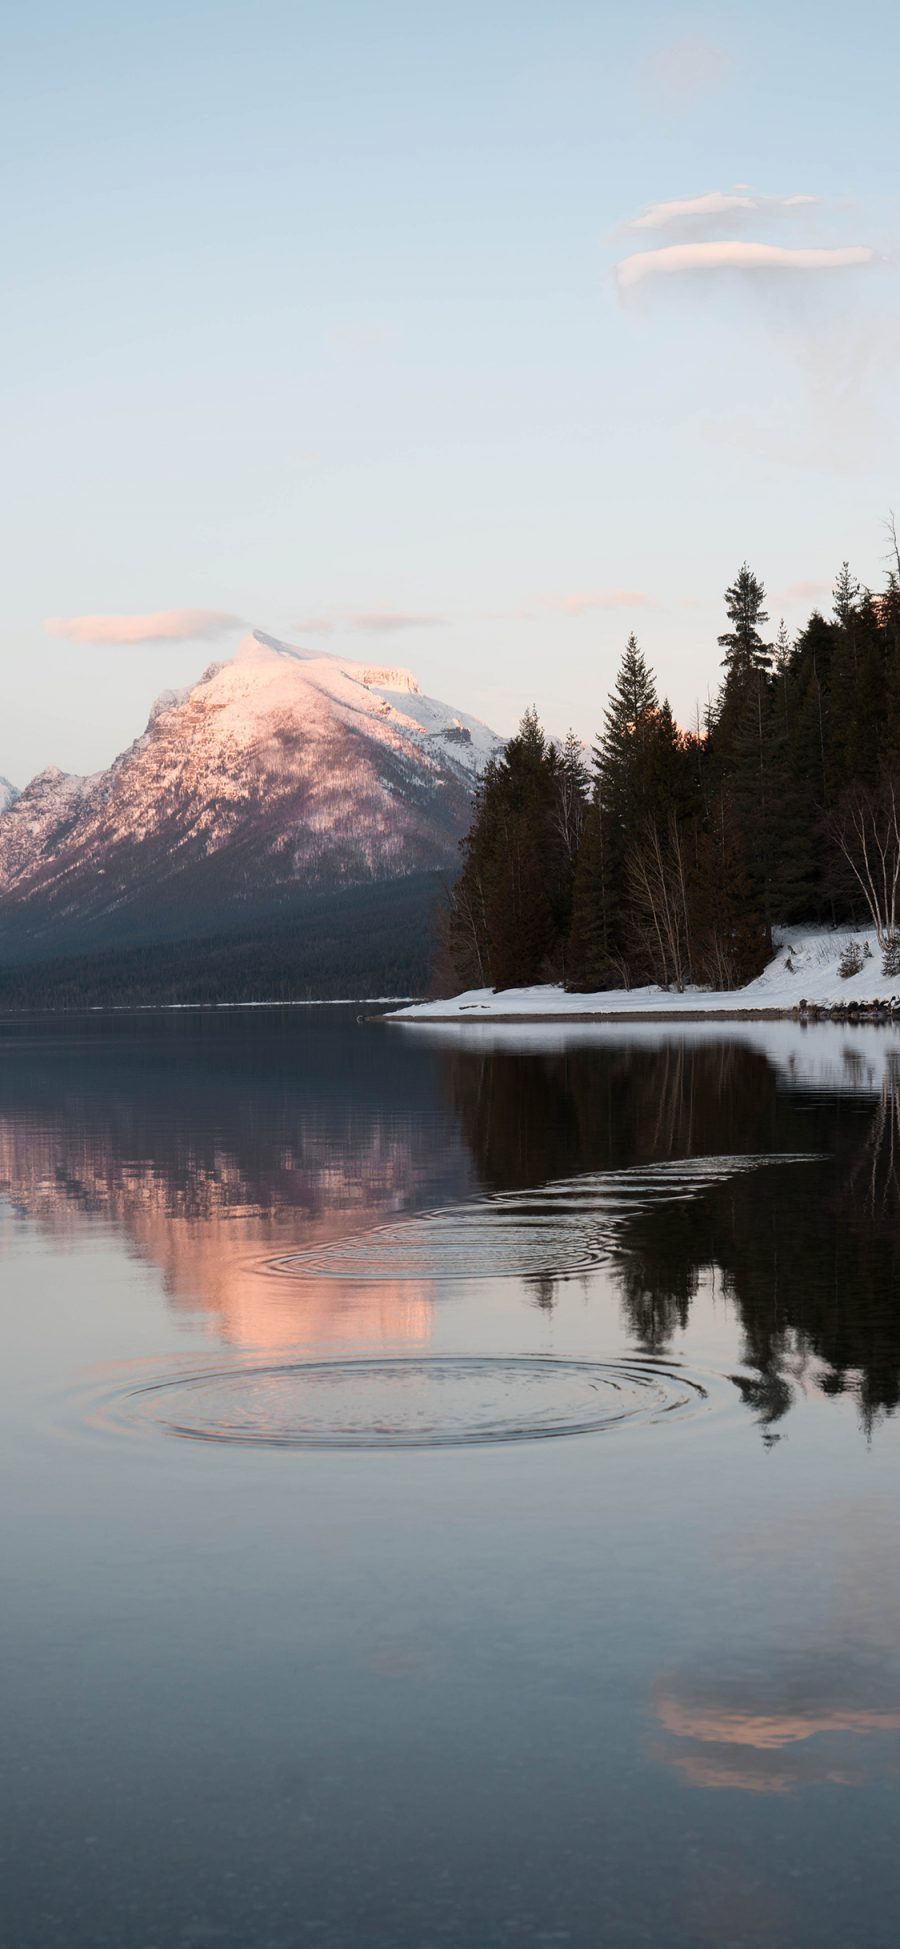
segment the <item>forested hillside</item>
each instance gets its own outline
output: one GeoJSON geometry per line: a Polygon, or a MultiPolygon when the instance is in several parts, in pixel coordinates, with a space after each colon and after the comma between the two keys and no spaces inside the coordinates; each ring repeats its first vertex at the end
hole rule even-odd
{"type": "Polygon", "coordinates": [[[877,594],[858,586],[845,562],[836,580],[831,617],[815,612],[793,642],[782,623],[771,636],[764,585],[745,562],[726,594],[719,685],[702,724],[680,729],[634,636],[630,638],[591,754],[571,734],[561,747],[548,740],[533,709],[477,784],[472,827],[462,843],[463,866],[445,915],[436,973],[440,987],[509,986],[552,980],[585,991],[655,982],[674,989],[691,982],[732,989],[759,974],[771,949],[773,927],[803,921],[864,923],[875,930],[886,973],[900,973],[900,559],[892,526],[892,557],[885,590],[877,594]]]}
{"type": "Polygon", "coordinates": [[[255,916],[251,924],[194,936],[182,935],[134,945],[99,944],[97,949],[0,964],[0,1010],[105,1008],[420,995],[427,985],[432,917],[442,888],[439,874],[425,873],[363,887],[299,892],[282,918],[255,916]]]}

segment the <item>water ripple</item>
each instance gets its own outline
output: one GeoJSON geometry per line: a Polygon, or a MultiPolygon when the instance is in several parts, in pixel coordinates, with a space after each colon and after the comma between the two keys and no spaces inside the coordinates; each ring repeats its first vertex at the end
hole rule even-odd
{"type": "Polygon", "coordinates": [[[109,1387],[88,1415],[93,1428],[108,1432],[150,1432],[189,1441],[271,1449],[380,1449],[464,1447],[609,1432],[637,1424],[649,1425],[699,1409],[707,1400],[707,1387],[675,1366],[644,1359],[592,1360],[526,1356],[438,1356],[281,1362],[168,1373],[109,1387]]]}
{"type": "Polygon", "coordinates": [[[500,1193],[404,1218],[322,1245],[302,1249],[269,1261],[266,1270],[293,1278],[332,1278],[355,1281],[456,1280],[497,1277],[569,1277],[590,1271],[615,1253],[623,1225],[641,1210],[667,1202],[693,1200],[721,1182],[771,1164],[810,1161],[808,1154],[793,1156],[764,1154],[675,1160],[563,1180],[532,1189],[500,1193]]]}

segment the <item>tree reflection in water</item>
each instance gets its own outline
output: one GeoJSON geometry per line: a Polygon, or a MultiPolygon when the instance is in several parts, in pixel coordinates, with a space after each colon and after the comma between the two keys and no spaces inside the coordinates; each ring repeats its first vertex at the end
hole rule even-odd
{"type": "MultiPolygon", "coordinates": [[[[741,1322],[744,1371],[734,1379],[768,1442],[776,1438],[799,1388],[856,1401],[866,1430],[900,1402],[900,1058],[892,1032],[822,1029],[814,1083],[802,1031],[789,1025],[707,1033],[561,1034],[554,1040],[497,1039],[357,1027],[354,1014],[324,1010],[311,1022],[288,1013],[258,1018],[121,1018],[0,1025],[0,1176],[11,1208],[60,1237],[91,1223],[111,1224],[142,1258],[160,1267],[171,1307],[202,1312],[221,1340],[241,1345],[275,1345],[304,1327],[308,1339],[427,1339],[431,1325],[429,1241],[423,1232],[419,1289],[410,1308],[410,1253],[398,1251],[393,1290],[331,1280],[296,1297],[289,1281],[260,1276],[272,1256],[320,1241],[351,1240],[357,1273],[368,1233],[389,1221],[411,1239],[422,1214],[459,1215],[473,1194],[515,1194],[555,1186],[567,1194],[553,1202],[554,1257],[534,1224],[522,1277],[534,1306],[552,1311],[566,1249],[588,1222],[570,1195],[573,1181],[593,1175],[604,1216],[600,1254],[615,1275],[630,1341],[648,1355],[665,1356],[689,1321],[701,1285],[722,1294],[741,1322]],[[690,1159],[790,1158],[810,1161],[780,1163],[644,1189],[636,1180],[620,1198],[615,1173],[690,1159]]],[[[480,1275],[492,1272],[477,1256],[503,1232],[497,1212],[492,1225],[465,1231],[480,1275]]]]}
{"type": "MultiPolygon", "coordinates": [[[[897,1407],[900,1392],[900,1056],[886,1052],[880,1089],[862,1089],[861,1057],[844,1053],[847,1090],[815,1088],[781,1074],[763,1052],[737,1040],[630,1042],[577,1045],[550,1054],[531,1049],[447,1050],[444,1057],[445,1086],[457,1110],[483,1187],[491,1192],[537,1185],[551,1178],[680,1158],[759,1153],[811,1156],[802,1171],[793,1163],[730,1177],[698,1198],[640,1203],[622,1220],[613,1262],[634,1341],[647,1353],[665,1354],[674,1333],[685,1326],[702,1277],[716,1267],[722,1292],[739,1312],[749,1373],[734,1379],[770,1441],[792,1404],[799,1381],[829,1395],[854,1394],[865,1426],[897,1407]]],[[[552,1304],[552,1281],[534,1286],[540,1305],[552,1304]]]]}

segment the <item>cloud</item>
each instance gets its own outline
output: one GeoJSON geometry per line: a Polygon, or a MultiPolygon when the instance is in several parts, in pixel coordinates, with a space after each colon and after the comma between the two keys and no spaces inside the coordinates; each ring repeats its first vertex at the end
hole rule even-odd
{"type": "Polygon", "coordinates": [[[294,624],[293,628],[299,635],[328,635],[334,632],[335,624],[332,619],[322,616],[313,616],[304,619],[294,624]]]}
{"type": "Polygon", "coordinates": [[[831,581],[799,580],[776,592],[771,598],[774,603],[788,605],[797,601],[814,600],[826,595],[831,596],[833,586],[831,581]]]}
{"type": "Polygon", "coordinates": [[[687,230],[702,228],[726,216],[732,219],[789,212],[817,204],[819,200],[814,194],[800,193],[784,196],[765,196],[747,192],[745,185],[727,191],[710,191],[694,197],[675,199],[650,205],[622,227],[626,231],[658,230],[668,228],[687,230]]]}
{"type": "Polygon", "coordinates": [[[644,85],[656,107],[671,112],[686,112],[722,89],[729,80],[734,65],[731,54],[725,47],[707,38],[691,36],[676,39],[660,47],[645,66],[643,77],[644,85]]]}
{"type": "Polygon", "coordinates": [[[417,629],[443,626],[447,618],[435,613],[410,612],[387,609],[376,609],[356,612],[338,609],[328,614],[315,614],[295,623],[293,627],[298,635],[326,636],[337,633],[359,632],[373,634],[388,634],[417,629]]]}
{"type": "Polygon", "coordinates": [[[243,619],[230,613],[204,609],[182,608],[144,614],[96,614],[73,617],[50,617],[44,625],[49,633],[86,645],[125,645],[198,640],[218,637],[243,625],[243,619]]]}
{"type": "Polygon", "coordinates": [[[832,248],[785,248],[769,244],[731,239],[664,246],[657,249],[635,253],[621,260],[615,268],[619,289],[629,289],[648,279],[727,270],[746,272],[828,272],[870,265],[876,261],[876,252],[870,246],[844,246],[832,248]]]}
{"type": "Polygon", "coordinates": [[[349,626],[355,630],[372,633],[393,633],[410,629],[435,627],[444,625],[445,618],[436,614],[411,613],[386,610],[355,613],[349,618],[349,626]]]}
{"type": "Polygon", "coordinates": [[[622,608],[630,608],[650,605],[652,599],[642,591],[614,587],[590,591],[576,592],[541,598],[541,606],[571,616],[577,616],[592,610],[612,610],[622,608]]]}

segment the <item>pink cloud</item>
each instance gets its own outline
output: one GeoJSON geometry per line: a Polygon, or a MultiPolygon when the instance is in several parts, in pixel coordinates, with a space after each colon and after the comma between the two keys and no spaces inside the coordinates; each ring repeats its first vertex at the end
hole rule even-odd
{"type": "Polygon", "coordinates": [[[774,214],[815,205],[820,200],[814,194],[798,193],[787,196],[765,196],[749,192],[744,185],[728,191],[712,191],[692,197],[668,200],[650,205],[624,227],[633,231],[704,225],[727,215],[738,216],[774,214]]]}
{"type": "Polygon", "coordinates": [[[374,633],[391,633],[410,629],[442,626],[446,618],[436,614],[411,613],[385,610],[381,611],[358,612],[350,617],[350,626],[356,630],[374,633]]]}
{"type": "Polygon", "coordinates": [[[49,633],[86,645],[125,645],[206,639],[217,637],[241,626],[244,619],[229,613],[205,609],[182,608],[144,614],[97,614],[66,618],[54,616],[46,620],[45,627],[49,633]]]}
{"type": "Polygon", "coordinates": [[[335,627],[334,621],[328,617],[320,616],[313,616],[298,622],[293,626],[297,633],[301,635],[328,635],[332,633],[335,627]]]}
{"type": "Polygon", "coordinates": [[[651,598],[644,592],[621,588],[606,588],[592,591],[570,593],[543,599],[542,606],[554,609],[566,615],[577,616],[592,610],[609,610],[647,606],[651,603],[651,598]]]}
{"type": "Polygon", "coordinates": [[[672,245],[634,254],[620,261],[615,270],[620,289],[630,288],[650,278],[723,270],[778,272],[827,272],[872,264],[876,258],[875,250],[867,246],[846,246],[834,248],[784,248],[764,243],[724,240],[672,245]]]}
{"type": "Polygon", "coordinates": [[[809,580],[799,580],[778,591],[772,598],[774,602],[787,604],[803,600],[814,600],[824,595],[830,595],[832,591],[832,582],[809,580]]]}
{"type": "Polygon", "coordinates": [[[315,635],[326,636],[335,633],[361,632],[375,634],[444,626],[446,618],[436,613],[412,612],[389,609],[375,609],[355,612],[336,608],[332,613],[320,613],[307,617],[293,626],[299,635],[315,635]]]}

